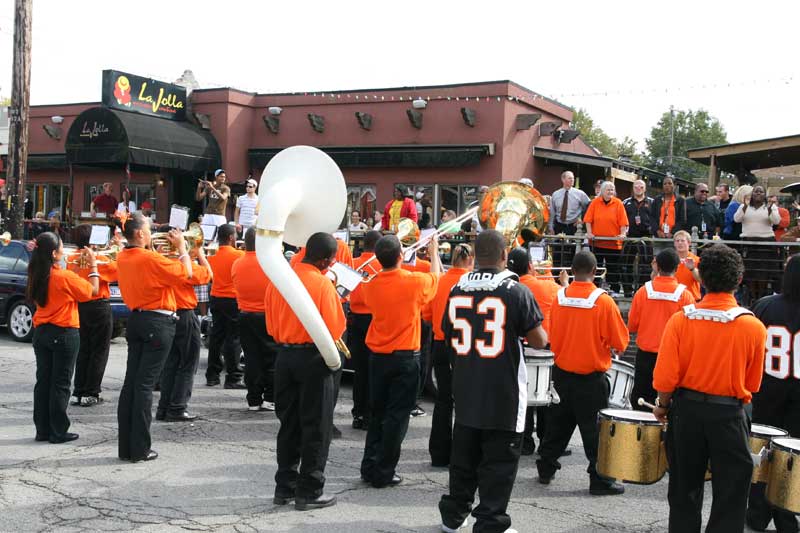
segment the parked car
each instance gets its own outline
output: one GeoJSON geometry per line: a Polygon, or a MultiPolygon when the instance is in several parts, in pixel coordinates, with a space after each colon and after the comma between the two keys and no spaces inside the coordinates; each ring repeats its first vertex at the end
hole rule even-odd
{"type": "MultiPolygon", "coordinates": [[[[7,246],[0,246],[0,324],[6,325],[10,336],[18,342],[30,342],[33,334],[33,314],[36,307],[25,300],[25,292],[27,284],[27,272],[30,254],[24,241],[10,241],[7,246]]],[[[114,320],[114,332],[118,335],[123,328],[130,312],[121,299],[115,283],[111,289],[111,303],[114,320]]]]}

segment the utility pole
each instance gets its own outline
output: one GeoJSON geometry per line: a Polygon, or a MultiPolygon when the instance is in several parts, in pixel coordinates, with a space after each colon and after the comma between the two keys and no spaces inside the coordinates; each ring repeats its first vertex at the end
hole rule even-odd
{"type": "Polygon", "coordinates": [[[7,228],[13,239],[23,239],[23,225],[29,130],[32,14],[32,0],[15,0],[15,11],[13,49],[13,63],[11,104],[9,110],[9,145],[7,178],[8,214],[7,228]]]}
{"type": "Polygon", "coordinates": [[[668,160],[670,169],[672,168],[673,158],[674,131],[674,108],[671,104],[670,109],[670,127],[669,150],[669,156],[668,160]]]}

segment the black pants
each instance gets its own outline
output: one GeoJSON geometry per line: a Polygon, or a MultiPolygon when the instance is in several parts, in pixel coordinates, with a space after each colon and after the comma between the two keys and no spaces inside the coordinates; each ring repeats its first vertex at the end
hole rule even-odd
{"type": "Polygon", "coordinates": [[[408,353],[400,354],[396,352],[392,354],[372,354],[370,360],[370,396],[371,402],[370,421],[366,438],[364,454],[361,465],[361,477],[377,485],[386,484],[392,479],[401,453],[401,446],[408,428],[410,414],[415,405],[419,378],[419,356],[408,353]]]}
{"type": "Polygon", "coordinates": [[[37,435],[55,440],[62,439],[71,425],[67,412],[71,383],[80,341],[78,329],[61,327],[50,324],[42,324],[35,328],[33,336],[33,347],[36,359],[36,382],[34,388],[33,417],[37,435]]]}
{"type": "Polygon", "coordinates": [[[275,370],[275,394],[276,414],[281,423],[277,437],[277,455],[278,469],[275,476],[276,486],[275,495],[282,497],[295,496],[314,499],[322,494],[325,481],[324,473],[330,444],[333,413],[333,387],[332,374],[316,347],[290,348],[278,346],[275,370]]]}
{"type": "Polygon", "coordinates": [[[224,357],[226,374],[225,383],[237,383],[241,382],[243,375],[240,363],[241,350],[239,328],[239,312],[236,300],[232,298],[221,298],[211,296],[210,301],[210,310],[212,314],[212,326],[210,334],[208,353],[208,364],[206,372],[206,379],[210,382],[219,381],[220,375],[223,369],[222,357],[224,357]]]}
{"type": "Polygon", "coordinates": [[[549,411],[545,436],[540,445],[540,459],[536,461],[540,477],[551,477],[561,466],[557,460],[565,450],[577,424],[581,434],[585,455],[589,462],[588,471],[592,483],[600,480],[595,468],[597,455],[599,435],[597,417],[600,410],[608,407],[609,385],[604,373],[600,372],[584,375],[569,373],[554,365],[553,370],[553,380],[555,388],[560,397],[560,403],[549,406],[549,411]]]}
{"type": "Polygon", "coordinates": [[[703,500],[705,472],[710,459],[712,474],[713,503],[705,532],[710,533],[734,533],[743,531],[747,499],[753,467],[748,438],[748,425],[743,409],[737,406],[716,404],[683,399],[678,391],[668,414],[668,426],[665,443],[670,469],[668,492],[668,499],[670,507],[669,522],[669,533],[691,533],[701,531],[701,513],[703,500]]]}
{"type": "Polygon", "coordinates": [[[188,402],[191,397],[194,378],[199,363],[201,339],[200,334],[200,322],[193,309],[177,311],[178,319],[172,344],[161,375],[160,386],[160,395],[157,412],[164,414],[180,415],[187,410],[188,402]]]}
{"type": "Polygon", "coordinates": [[[638,400],[640,397],[645,399],[648,403],[654,404],[657,393],[652,386],[654,368],[656,363],[657,353],[648,352],[638,347],[635,362],[635,368],[634,383],[632,389],[630,398],[633,409],[650,412],[652,411],[650,408],[638,405],[638,400]]]}
{"type": "Polygon", "coordinates": [[[101,390],[101,385],[109,355],[113,324],[113,318],[109,300],[103,299],[78,304],[78,308],[80,320],[80,345],[75,370],[73,395],[78,397],[89,396],[99,397],[101,390]]]}
{"type": "Polygon", "coordinates": [[[511,526],[511,520],[506,511],[516,477],[521,449],[521,434],[510,431],[486,430],[469,427],[456,423],[453,430],[453,446],[449,474],[449,494],[442,496],[439,506],[443,524],[454,529],[462,524],[471,511],[476,520],[472,532],[477,533],[487,533],[504,532],[511,526]],[[480,502],[478,506],[472,509],[476,488],[479,492],[480,502]]]}
{"type": "Polygon", "coordinates": [[[546,422],[549,406],[528,406],[526,410],[525,423],[523,434],[523,444],[531,447],[535,452],[535,442],[533,437],[534,429],[535,428],[536,435],[539,439],[540,443],[543,441],[546,430],[546,422]]]}
{"type": "Polygon", "coordinates": [[[592,250],[597,260],[597,266],[601,267],[605,266],[606,270],[606,281],[612,289],[620,287],[622,267],[622,254],[621,250],[605,248],[593,245],[592,250]]]}
{"type": "Polygon", "coordinates": [[[421,321],[420,355],[419,366],[420,377],[418,387],[418,398],[422,397],[426,385],[429,372],[431,368],[433,333],[431,324],[425,321],[421,321]]]}
{"type": "Polygon", "coordinates": [[[121,459],[143,459],[151,448],[150,428],[152,413],[153,388],[161,373],[172,344],[176,329],[176,317],[148,311],[141,312],[133,311],[128,320],[126,334],[128,353],[125,378],[120,394],[117,413],[119,428],[118,454],[121,459]]]}
{"type": "MultiPolygon", "coordinates": [[[[553,260],[555,266],[559,266],[570,267],[575,253],[576,241],[572,240],[559,240],[551,244],[553,260]]],[[[563,224],[554,221],[554,234],[575,235],[577,228],[577,224],[563,224]]]]}
{"type": "Polygon", "coordinates": [[[276,345],[273,339],[267,332],[264,313],[240,312],[239,320],[241,344],[245,358],[244,380],[247,387],[247,402],[249,406],[259,406],[264,402],[274,402],[274,380],[276,356],[276,345]]]}
{"type": "Polygon", "coordinates": [[[354,370],[353,387],[353,404],[352,413],[353,417],[369,418],[369,364],[370,352],[365,342],[367,332],[372,320],[372,315],[351,313],[348,320],[348,348],[350,349],[352,358],[351,362],[354,370]]]}
{"type": "Polygon", "coordinates": [[[653,249],[652,244],[645,242],[626,241],[623,245],[622,256],[622,270],[624,275],[623,282],[625,290],[629,292],[641,286],[646,282],[650,280],[651,264],[653,257],[653,249]],[[638,255],[638,262],[636,259],[638,255]]]}
{"type": "Polygon", "coordinates": [[[429,441],[429,452],[432,464],[442,466],[449,464],[452,444],[453,422],[453,408],[454,402],[452,392],[452,362],[450,358],[451,351],[447,349],[444,341],[434,340],[433,345],[432,358],[433,372],[436,378],[437,390],[432,419],[431,431],[429,441]]]}
{"type": "MultiPolygon", "coordinates": [[[[754,423],[770,425],[784,429],[793,437],[800,437],[800,379],[778,379],[765,373],[762,380],[760,391],[754,394],[752,402],[754,423]]],[[[798,532],[798,525],[797,520],[793,514],[770,506],[767,502],[765,496],[766,483],[751,484],[747,513],[748,520],[755,525],[762,525],[765,529],[770,521],[774,519],[777,532],[782,533],[798,532]]]]}

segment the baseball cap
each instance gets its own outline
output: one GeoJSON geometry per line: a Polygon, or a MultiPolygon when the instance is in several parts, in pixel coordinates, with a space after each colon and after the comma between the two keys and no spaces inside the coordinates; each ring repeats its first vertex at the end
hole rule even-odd
{"type": "Polygon", "coordinates": [[[258,184],[255,179],[250,178],[252,179],[247,179],[245,183],[248,185],[258,186],[258,184]]]}
{"type": "Polygon", "coordinates": [[[424,194],[423,192],[417,192],[416,195],[416,199],[418,200],[423,198],[424,194]]]}
{"type": "Polygon", "coordinates": [[[215,178],[218,177],[219,174],[224,173],[225,173],[225,170],[223,169],[217,169],[216,171],[215,169],[214,176],[215,178]]]}
{"type": "Polygon", "coordinates": [[[519,182],[530,187],[533,187],[533,182],[531,179],[527,178],[523,178],[519,179],[519,182]]]}
{"type": "Polygon", "coordinates": [[[523,248],[518,247],[511,250],[508,255],[507,262],[507,268],[513,272],[526,272],[530,261],[527,250],[523,248]]]}

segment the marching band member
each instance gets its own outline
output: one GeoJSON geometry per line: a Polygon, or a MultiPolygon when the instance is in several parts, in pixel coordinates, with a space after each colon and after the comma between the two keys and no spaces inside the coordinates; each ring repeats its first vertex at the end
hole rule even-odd
{"type": "MultiPolygon", "coordinates": [[[[792,370],[792,366],[800,355],[797,351],[800,334],[800,255],[793,255],[786,264],[780,294],[767,296],[757,301],[753,307],[754,314],[767,328],[766,354],[763,378],[759,392],[753,395],[753,422],[777,427],[787,430],[792,437],[800,437],[800,404],[797,400],[800,389],[800,376],[792,370]]],[[[746,521],[748,526],[757,531],[764,531],[771,520],[775,521],[777,533],[792,533],[798,531],[797,520],[793,514],[767,505],[765,498],[765,483],[751,484],[746,521]]]]}
{"type": "Polygon", "coordinates": [[[631,393],[631,401],[634,409],[649,411],[649,408],[638,405],[637,400],[641,397],[651,404],[657,395],[652,385],[653,371],[655,366],[658,349],[665,326],[670,317],[687,305],[695,303],[695,299],[685,285],[678,283],[675,274],[680,261],[676,251],[670,248],[661,251],[654,260],[658,275],[636,291],[628,315],[628,328],[630,333],[637,333],[637,352],[635,362],[634,384],[631,393]]]}
{"type": "Polygon", "coordinates": [[[449,493],[442,496],[439,505],[443,532],[451,533],[466,525],[470,510],[476,519],[473,531],[515,533],[507,509],[518,468],[527,399],[526,377],[521,338],[526,338],[532,347],[541,348],[547,344],[547,335],[541,326],[543,317],[529,290],[517,281],[517,275],[505,270],[507,255],[504,236],[495,230],[484,230],[476,239],[475,252],[479,270],[462,276],[450,293],[441,325],[447,353],[453,359],[453,393],[456,407],[449,475],[449,493]],[[480,503],[473,509],[476,488],[479,492],[480,503]]]}
{"type": "Polygon", "coordinates": [[[687,231],[683,230],[678,230],[673,237],[674,246],[679,258],[680,263],[676,271],[675,276],[678,282],[686,286],[689,291],[697,301],[701,299],[700,276],[698,265],[700,261],[699,257],[690,251],[691,237],[687,231]]]}
{"type": "Polygon", "coordinates": [[[402,479],[395,471],[401,452],[401,446],[407,430],[411,412],[415,405],[419,380],[419,365],[421,308],[434,298],[441,267],[438,254],[438,239],[434,236],[429,245],[432,266],[431,273],[409,272],[401,268],[403,260],[402,246],[395,235],[386,235],[375,244],[375,254],[383,269],[373,280],[362,288],[365,301],[373,316],[365,342],[371,351],[370,368],[370,420],[361,467],[361,477],[376,489],[401,483],[402,479]]]}
{"type": "MultiPolygon", "coordinates": [[[[420,377],[418,385],[417,400],[421,400],[425,387],[431,358],[432,338],[432,328],[430,323],[426,321],[420,316],[421,325],[420,328],[420,358],[419,362],[420,372],[420,377]]],[[[427,250],[421,248],[413,259],[413,263],[404,261],[402,265],[402,269],[412,272],[431,273],[431,262],[425,259],[427,256],[427,250]]],[[[417,402],[411,412],[411,417],[417,417],[426,416],[426,412],[417,402]]]]}
{"type": "Polygon", "coordinates": [[[449,466],[452,442],[453,422],[452,365],[450,358],[450,352],[445,343],[445,337],[442,328],[442,322],[451,290],[463,275],[473,271],[475,258],[471,246],[462,242],[454,247],[452,253],[452,267],[440,278],[434,299],[422,309],[422,316],[424,321],[432,324],[433,336],[432,364],[437,386],[430,437],[428,446],[432,467],[444,467],[449,466]]]}
{"type": "Polygon", "coordinates": [[[194,379],[199,364],[201,341],[200,322],[195,310],[197,306],[196,286],[208,284],[212,278],[212,270],[201,245],[192,249],[191,255],[196,256],[197,264],[192,263],[192,276],[173,285],[173,290],[176,302],[178,320],[176,326],[174,338],[162,372],[160,383],[160,396],[155,419],[170,422],[193,421],[198,417],[187,412],[188,402],[191,397],[194,379]]]}
{"type": "MultiPolygon", "coordinates": [[[[369,350],[366,345],[366,337],[372,318],[371,313],[364,300],[363,291],[361,284],[350,293],[350,313],[348,317],[347,338],[354,372],[353,389],[352,428],[366,430],[369,422],[369,350]]],[[[374,246],[382,236],[379,231],[371,230],[365,234],[362,244],[363,250],[360,256],[354,259],[354,268],[359,271],[366,262],[372,260],[364,269],[368,275],[373,276],[381,269],[374,259],[374,246]]]]}
{"type": "Polygon", "coordinates": [[[258,262],[255,251],[256,228],[252,226],[246,229],[244,237],[245,245],[245,254],[234,262],[231,273],[239,310],[239,321],[241,345],[245,356],[245,383],[248,392],[246,398],[249,411],[274,411],[275,342],[267,332],[267,325],[265,317],[265,293],[270,282],[258,262]]]}
{"type": "Polygon", "coordinates": [[[713,501],[706,533],[742,532],[744,528],[746,503],[753,467],[748,438],[748,423],[742,406],[750,401],[752,392],[759,390],[764,366],[766,327],[750,312],[737,306],[733,294],[741,282],[744,269],[742,259],[737,252],[724,245],[712,245],[703,252],[699,268],[703,284],[708,291],[703,300],[672,316],[667,323],[661,342],[654,372],[653,385],[658,395],[653,413],[661,421],[669,420],[665,442],[670,469],[668,499],[670,507],[669,528],[671,532],[700,532],[705,470],[711,460],[713,501]]]}
{"type": "Polygon", "coordinates": [[[118,257],[118,282],[124,303],[131,311],[126,330],[128,353],[125,377],[120,394],[117,413],[119,428],[118,454],[120,459],[136,462],[156,459],[159,455],[151,447],[150,430],[153,388],[161,373],[166,358],[171,348],[176,328],[176,304],[173,287],[192,276],[192,266],[183,235],[177,230],[171,230],[167,235],[167,239],[179,255],[177,263],[152,250],[146,249],[151,243],[150,220],[140,213],[133,213],[125,223],[124,234],[128,244],[118,257]]]}
{"type": "Polygon", "coordinates": [[[63,246],[60,238],[52,232],[44,232],[35,239],[28,269],[27,299],[37,305],[33,318],[34,331],[33,346],[36,359],[36,383],[34,389],[34,421],[36,428],[35,441],[48,441],[55,444],[76,440],[79,434],[68,432],[70,422],[67,412],[70,383],[80,343],[78,303],[89,301],[99,293],[99,275],[94,255],[88,248],[84,248],[82,256],[89,266],[88,280],[82,279],[74,273],[60,268],[59,263],[63,256],[63,246]]]}
{"type": "MultiPolygon", "coordinates": [[[[75,368],[73,392],[73,405],[90,406],[101,402],[101,386],[109,355],[113,326],[113,319],[110,301],[109,282],[117,282],[117,266],[115,261],[96,263],[99,287],[98,293],[91,300],[78,304],[78,311],[80,318],[80,347],[75,368]]],[[[89,247],[92,226],[87,223],[76,226],[75,237],[75,244],[80,249],[89,247]]],[[[67,258],[68,269],[88,280],[92,271],[88,264],[81,268],[80,254],[74,254],[67,258]]]]}
{"type": "Polygon", "coordinates": [[[591,252],[582,251],[575,254],[572,265],[574,282],[567,287],[561,289],[551,310],[550,343],[554,356],[553,381],[561,402],[550,406],[545,435],[540,447],[540,458],[537,463],[540,484],[549,484],[561,466],[557,459],[566,448],[577,424],[580,431],[586,456],[589,461],[590,495],[615,495],[624,493],[624,487],[599,476],[595,468],[598,446],[597,413],[608,406],[609,386],[605,373],[611,366],[611,348],[622,353],[627,346],[629,339],[627,328],[613,299],[593,284],[598,263],[591,252]]]}
{"type": "Polygon", "coordinates": [[[217,236],[219,247],[217,252],[208,259],[214,273],[210,295],[209,307],[213,317],[208,350],[208,364],[206,372],[206,386],[215,386],[220,384],[220,374],[223,369],[222,357],[226,373],[224,389],[243,389],[242,378],[243,374],[240,364],[241,350],[239,328],[239,311],[236,300],[236,294],[231,277],[232,264],[245,253],[235,248],[236,240],[236,228],[231,224],[223,224],[218,227],[217,236]]]}
{"type": "MultiPolygon", "coordinates": [[[[323,494],[325,479],[324,472],[330,444],[334,402],[332,373],[341,368],[329,368],[304,327],[274,284],[268,284],[265,296],[266,324],[270,334],[278,345],[275,369],[275,405],[280,427],[277,438],[277,455],[278,469],[275,476],[276,485],[273,503],[284,506],[294,500],[297,511],[336,505],[336,496],[323,494]]],[[[329,234],[319,232],[308,238],[304,260],[293,268],[316,305],[332,337],[338,340],[345,331],[346,323],[339,297],[333,285],[323,273],[334,261],[337,247],[336,240],[329,234]]]]}

